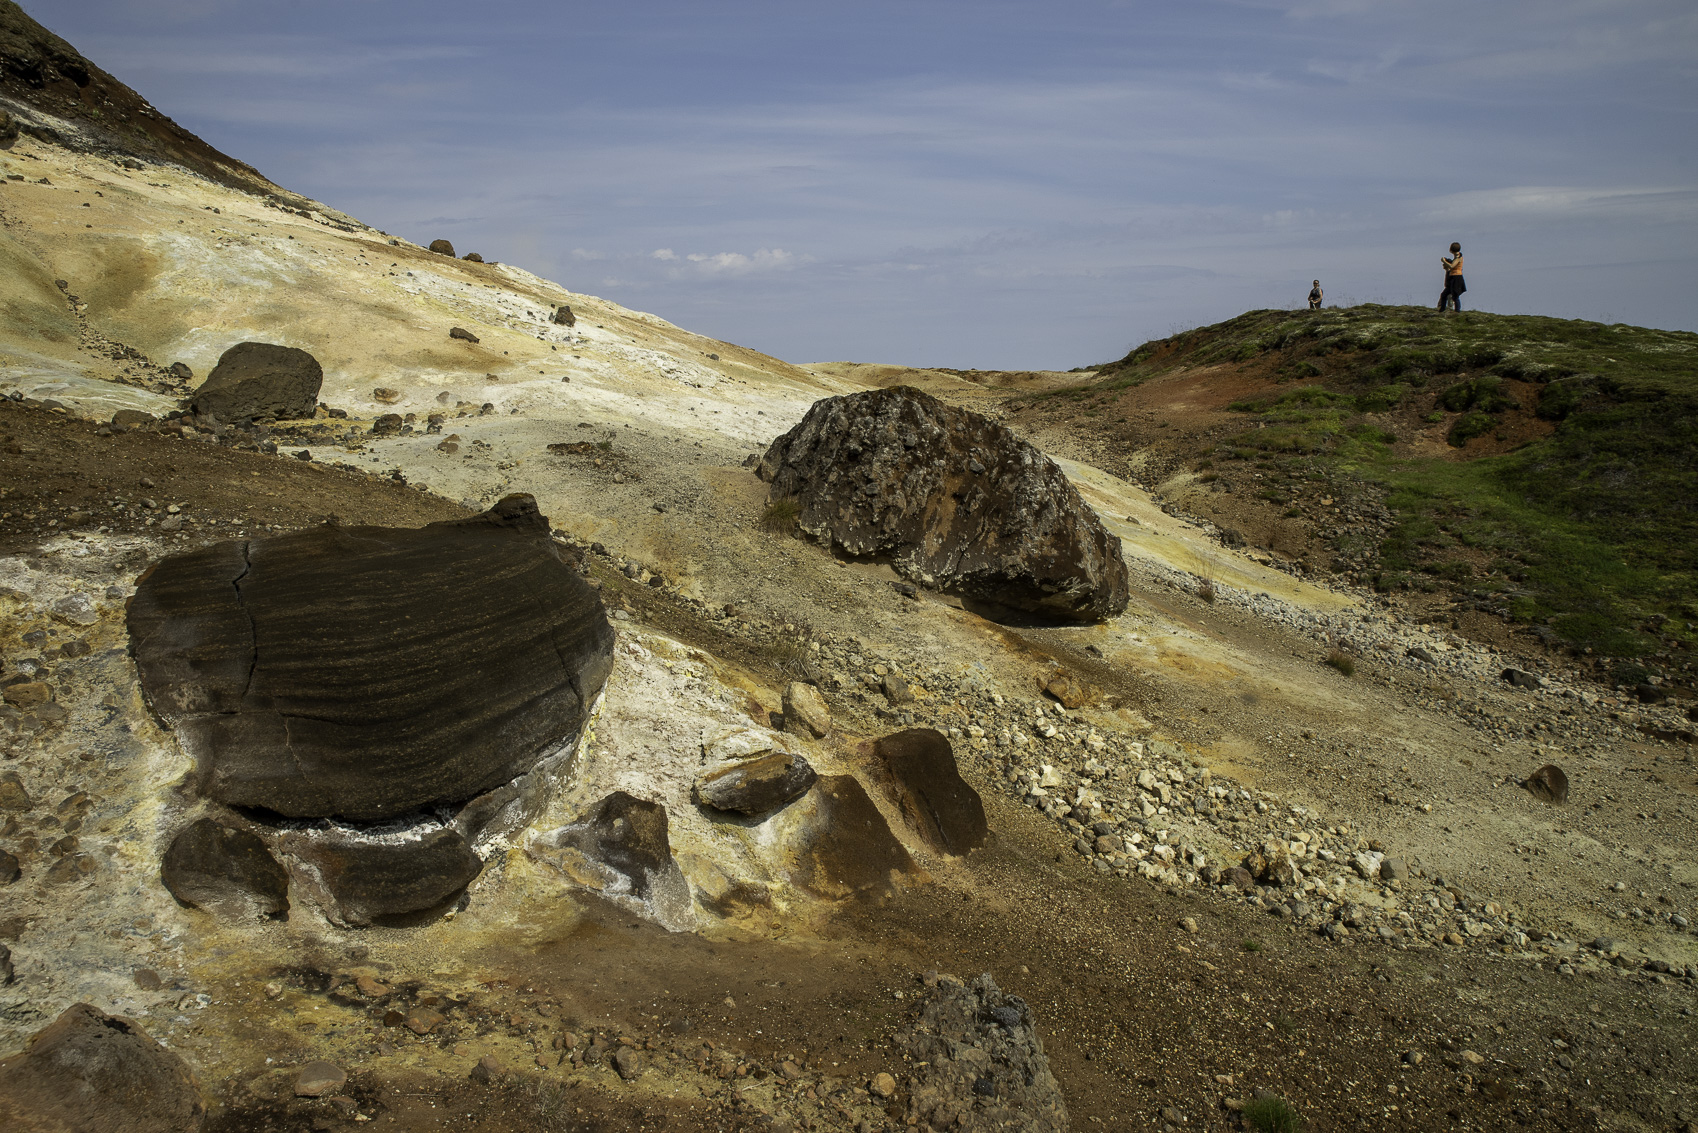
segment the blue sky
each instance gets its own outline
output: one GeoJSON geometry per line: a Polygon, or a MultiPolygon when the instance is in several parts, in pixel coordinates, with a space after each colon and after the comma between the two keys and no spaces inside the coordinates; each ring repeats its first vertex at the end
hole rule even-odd
{"type": "Polygon", "coordinates": [[[26,9],[190,129],[281,183],[418,242],[438,237],[702,332],[796,361],[852,360],[983,368],[1067,368],[1115,358],[1141,341],[1259,307],[1298,306],[1317,275],[1333,301],[1434,302],[1441,282],[1438,258],[1453,238],[1466,246],[1471,306],[1698,330],[1698,7],[1689,0],[1189,0],[1182,2],[935,0],[566,3],[418,0],[25,0],[26,9]]]}

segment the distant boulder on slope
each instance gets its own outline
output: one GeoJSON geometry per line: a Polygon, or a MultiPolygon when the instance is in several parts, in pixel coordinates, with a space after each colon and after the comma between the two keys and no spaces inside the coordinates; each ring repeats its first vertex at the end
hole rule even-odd
{"type": "Polygon", "coordinates": [[[311,353],[297,348],[258,342],[242,342],[226,350],[204,383],[190,397],[193,411],[228,423],[244,419],[305,418],[314,414],[323,380],[323,369],[311,353]]]}
{"type": "Polygon", "coordinates": [[[1054,462],[1000,424],[911,388],[895,387],[816,401],[798,426],[774,441],[757,467],[774,500],[794,499],[799,506],[798,526],[812,536],[855,556],[888,555],[896,571],[915,582],[998,606],[1069,620],[1095,620],[1121,613],[1128,601],[1128,578],[1119,545],[1054,462]]]}

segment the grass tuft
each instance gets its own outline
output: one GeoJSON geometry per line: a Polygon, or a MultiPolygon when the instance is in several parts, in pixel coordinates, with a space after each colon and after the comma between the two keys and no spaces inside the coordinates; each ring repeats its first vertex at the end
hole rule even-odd
{"type": "Polygon", "coordinates": [[[786,533],[794,530],[799,519],[801,509],[799,501],[793,497],[784,497],[769,502],[761,517],[761,524],[764,529],[776,533],[786,533]]]}
{"type": "Polygon", "coordinates": [[[1356,671],[1354,659],[1349,655],[1341,650],[1335,648],[1328,654],[1323,663],[1347,677],[1353,677],[1356,671]]]}
{"type": "Polygon", "coordinates": [[[1303,1119],[1289,1102],[1277,1095],[1251,1099],[1246,1104],[1242,1114],[1246,1125],[1259,1133],[1297,1133],[1304,1125],[1303,1119]]]}

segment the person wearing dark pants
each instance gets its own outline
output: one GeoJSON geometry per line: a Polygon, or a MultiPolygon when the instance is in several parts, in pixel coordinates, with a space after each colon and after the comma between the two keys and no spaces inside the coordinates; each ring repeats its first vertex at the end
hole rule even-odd
{"type": "Polygon", "coordinates": [[[1464,260],[1459,242],[1453,242],[1450,246],[1451,256],[1440,258],[1445,270],[1445,284],[1436,308],[1441,311],[1445,310],[1448,303],[1454,306],[1455,310],[1460,313],[1460,296],[1466,289],[1463,274],[1464,260]]]}
{"type": "Polygon", "coordinates": [[[1309,309],[1321,309],[1323,298],[1323,292],[1318,279],[1313,281],[1313,285],[1308,297],[1309,309]]]}

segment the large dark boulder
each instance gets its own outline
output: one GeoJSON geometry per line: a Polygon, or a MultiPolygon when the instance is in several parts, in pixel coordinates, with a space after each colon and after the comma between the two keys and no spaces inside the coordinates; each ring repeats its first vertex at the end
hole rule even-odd
{"type": "Polygon", "coordinates": [[[229,423],[244,419],[304,418],[313,416],[324,377],[319,362],[306,350],[258,342],[242,342],[225,351],[204,383],[191,396],[191,406],[196,413],[229,423]]]}
{"type": "Polygon", "coordinates": [[[895,786],[901,811],[908,824],[937,850],[961,856],[982,845],[989,831],[981,797],[960,775],[950,743],[942,733],[928,728],[913,728],[877,739],[873,750],[888,771],[895,786]]]}
{"type": "Polygon", "coordinates": [[[288,876],[260,836],[209,818],[200,818],[179,832],[162,859],[161,879],[173,896],[184,904],[198,907],[223,917],[276,916],[288,912],[288,876]]]}
{"type": "Polygon", "coordinates": [[[32,1037],[26,1050],[0,1062],[0,1128],[12,1133],[95,1133],[121,1130],[125,1133],[192,1133],[203,1126],[206,1110],[193,1075],[180,1058],[152,1039],[139,1025],[127,1018],[108,1016],[88,1004],[80,1002],[66,1009],[56,1020],[32,1037]]]}
{"type": "Polygon", "coordinates": [[[575,739],[611,667],[613,635],[598,597],[562,557],[531,496],[509,496],[483,515],[411,529],[328,526],[265,539],[223,542],[163,559],[142,577],[127,612],[131,645],[149,707],[196,761],[198,791],[221,802],[296,817],[330,817],[369,822],[469,800],[525,773],[543,756],[575,739]]]}
{"type": "Polygon", "coordinates": [[[1099,619],[1121,613],[1128,600],[1128,579],[1120,547],[1055,463],[995,421],[909,388],[899,386],[816,401],[797,426],[773,442],[759,463],[758,474],[771,484],[771,499],[797,501],[801,530],[854,556],[888,556],[895,569],[910,580],[1000,607],[1071,620],[1099,619]]]}
{"type": "Polygon", "coordinates": [[[400,840],[367,838],[354,834],[317,836],[313,833],[291,832],[281,839],[287,851],[311,867],[333,907],[327,910],[334,919],[351,926],[365,926],[380,918],[404,915],[437,908],[462,891],[481,871],[483,863],[457,829],[437,828],[418,837],[400,840]]]}

